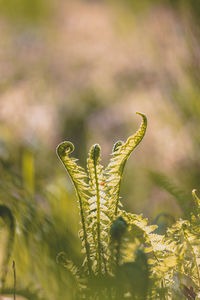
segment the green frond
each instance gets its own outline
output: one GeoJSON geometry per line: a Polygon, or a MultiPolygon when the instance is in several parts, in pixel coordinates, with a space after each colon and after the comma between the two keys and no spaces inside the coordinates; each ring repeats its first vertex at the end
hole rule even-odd
{"type": "Polygon", "coordinates": [[[86,222],[88,207],[88,184],[86,183],[87,177],[87,175],[82,167],[81,167],[76,163],[76,159],[72,158],[69,157],[69,153],[70,155],[74,150],[74,146],[71,142],[67,141],[63,141],[65,142],[60,143],[57,148],[57,154],[61,161],[65,167],[74,185],[77,194],[80,210],[82,228],[83,232],[82,239],[83,246],[85,247],[85,250],[87,258],[87,262],[89,274],[91,274],[92,270],[91,269],[90,248],[88,240],[87,225],[87,220],[86,222]]]}
{"type": "Polygon", "coordinates": [[[177,187],[169,177],[164,174],[160,172],[150,171],[149,174],[154,183],[158,185],[157,186],[165,190],[176,199],[177,202],[182,210],[188,214],[189,207],[188,206],[188,196],[184,191],[177,187]]]}
{"type": "Polygon", "coordinates": [[[67,141],[65,141],[58,145],[57,150],[57,154],[67,171],[73,183],[77,193],[79,199],[82,203],[83,205],[87,203],[86,199],[88,198],[87,191],[88,191],[87,176],[87,175],[82,167],[81,167],[76,163],[77,159],[69,157],[69,153],[70,154],[74,151],[74,147],[72,143],[67,141]]]}
{"type": "Polygon", "coordinates": [[[185,220],[180,220],[175,223],[172,227],[168,229],[166,238],[166,242],[170,251],[176,256],[176,267],[174,268],[177,272],[182,273],[191,278],[197,286],[200,286],[200,277],[199,262],[200,256],[199,243],[198,241],[200,236],[199,221],[199,217],[192,216],[191,221],[185,220]]]}
{"type": "Polygon", "coordinates": [[[127,239],[125,244],[122,250],[122,255],[124,256],[123,261],[129,261],[134,259],[133,254],[134,256],[134,250],[139,246],[143,245],[143,250],[148,256],[149,260],[149,264],[152,278],[154,277],[154,270],[156,270],[156,278],[162,278],[164,273],[169,268],[167,265],[167,259],[169,260],[170,253],[167,246],[163,235],[159,235],[154,233],[154,232],[157,227],[156,225],[148,225],[148,220],[143,218],[142,215],[138,215],[129,213],[123,211],[122,213],[123,217],[129,225],[128,227],[129,235],[127,235],[127,239]],[[163,261],[164,257],[164,254],[166,254],[166,262],[165,265],[163,261]],[[161,266],[165,266],[165,269],[161,270],[161,266]]]}
{"type": "Polygon", "coordinates": [[[109,189],[111,197],[111,201],[110,206],[111,215],[116,216],[118,215],[119,196],[120,186],[124,168],[127,160],[132,152],[139,144],[143,138],[145,134],[147,126],[147,119],[145,115],[140,113],[136,113],[141,116],[143,120],[141,125],[137,132],[133,135],[129,137],[125,143],[124,143],[120,141],[115,144],[113,149],[112,156],[112,157],[105,171],[105,175],[107,179],[107,188],[109,189]]]}
{"type": "Polygon", "coordinates": [[[150,245],[153,251],[154,247],[154,242],[159,240],[160,243],[162,235],[158,235],[154,233],[153,232],[157,229],[157,225],[148,225],[148,219],[143,218],[142,215],[138,215],[130,213],[124,212],[123,210],[122,215],[129,225],[131,230],[133,234],[132,237],[134,237],[140,239],[141,242],[149,243],[149,247],[150,245]]]}
{"type": "Polygon", "coordinates": [[[88,214],[89,220],[90,235],[93,240],[93,249],[96,253],[97,269],[97,273],[101,274],[102,270],[102,264],[104,264],[104,273],[106,270],[106,264],[105,260],[106,250],[104,249],[104,245],[106,237],[105,227],[108,226],[109,219],[107,215],[107,205],[108,201],[107,196],[105,185],[105,180],[103,172],[103,168],[100,162],[100,147],[97,143],[91,147],[87,161],[87,166],[89,177],[89,191],[92,196],[88,201],[90,205],[88,214]]]}

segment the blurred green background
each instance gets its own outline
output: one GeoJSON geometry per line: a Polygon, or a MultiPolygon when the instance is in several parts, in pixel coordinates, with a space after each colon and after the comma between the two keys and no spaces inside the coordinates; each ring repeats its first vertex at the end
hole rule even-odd
{"type": "MultiPolygon", "coordinates": [[[[187,217],[192,208],[191,190],[200,188],[200,23],[200,2],[196,0],[138,0],[106,0],[64,1],[46,0],[0,0],[0,175],[0,200],[12,210],[16,220],[16,237],[12,257],[16,263],[18,288],[25,287],[48,299],[69,299],[73,285],[69,273],[56,264],[56,255],[61,251],[65,251],[70,258],[79,262],[81,258],[79,253],[80,245],[77,234],[79,227],[79,216],[73,188],[55,153],[55,149],[58,143],[64,140],[71,140],[75,146],[74,156],[85,166],[88,149],[94,143],[99,143],[102,147],[102,163],[106,165],[114,142],[119,139],[124,140],[138,129],[140,119],[134,113],[138,111],[146,114],[148,118],[148,129],[144,140],[132,155],[126,169],[121,191],[122,201],[126,209],[135,213],[142,213],[149,218],[151,223],[163,217],[162,225],[181,216],[187,217]]],[[[7,285],[12,287],[12,262],[10,262],[8,273],[7,285]]],[[[5,251],[1,242],[0,253],[5,251]]]]}

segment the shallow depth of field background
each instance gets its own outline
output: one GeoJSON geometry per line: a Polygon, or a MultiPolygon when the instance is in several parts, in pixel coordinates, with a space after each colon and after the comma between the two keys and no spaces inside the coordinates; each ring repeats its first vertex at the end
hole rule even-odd
{"type": "MultiPolygon", "coordinates": [[[[168,214],[172,220],[186,215],[191,208],[191,190],[195,188],[200,190],[200,14],[200,3],[196,0],[157,0],[97,1],[14,0],[0,1],[0,201],[11,208],[16,219],[16,232],[15,248],[11,258],[16,260],[17,281],[18,287],[28,287],[48,299],[69,299],[73,287],[69,273],[56,263],[56,255],[61,251],[65,251],[69,257],[79,262],[81,260],[80,245],[77,234],[79,227],[79,217],[73,187],[55,153],[55,149],[58,143],[68,139],[76,145],[74,155],[84,167],[89,147],[94,143],[99,143],[102,148],[102,164],[107,164],[114,142],[120,139],[124,140],[138,129],[141,119],[134,113],[138,111],[146,114],[148,118],[148,128],[146,136],[129,160],[126,168],[121,191],[122,201],[126,209],[135,213],[143,213],[152,223],[160,213],[168,214]]],[[[1,233],[0,238],[0,262],[5,250],[1,233]]],[[[12,285],[12,264],[10,263],[7,284],[12,285]]],[[[2,223],[1,232],[6,231],[2,223]]]]}

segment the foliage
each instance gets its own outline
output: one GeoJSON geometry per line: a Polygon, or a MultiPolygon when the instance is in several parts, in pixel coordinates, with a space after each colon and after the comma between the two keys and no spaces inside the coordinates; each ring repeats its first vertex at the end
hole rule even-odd
{"type": "MultiPolygon", "coordinates": [[[[62,299],[65,294],[64,288],[69,280],[64,270],[57,265],[55,260],[57,253],[63,250],[75,260],[79,261],[77,239],[72,230],[76,227],[76,213],[73,198],[67,186],[63,177],[57,172],[51,180],[45,176],[48,172],[43,163],[40,170],[33,155],[33,149],[16,144],[14,152],[13,149],[15,143],[11,142],[6,148],[7,155],[4,159],[0,156],[0,194],[1,206],[6,206],[13,217],[15,227],[10,228],[11,222],[9,218],[1,210],[0,223],[0,278],[2,282],[2,273],[5,268],[6,274],[4,287],[1,287],[1,292],[7,295],[13,291],[13,279],[12,260],[16,261],[16,272],[17,276],[16,293],[29,299],[51,299],[52,295],[56,295],[57,299],[62,299]],[[72,225],[72,229],[66,222],[66,217],[72,225]],[[8,244],[8,234],[10,235],[12,243],[8,244]],[[40,178],[45,178],[46,183],[40,178]]],[[[49,153],[48,158],[52,161],[49,153]]],[[[42,151],[40,151],[40,156],[42,155],[42,151]]]]}
{"type": "MultiPolygon", "coordinates": [[[[195,299],[200,286],[199,261],[200,257],[199,248],[199,219],[200,201],[193,190],[193,196],[197,204],[197,212],[187,221],[179,220],[170,227],[165,235],[155,234],[156,225],[148,225],[148,221],[140,215],[128,213],[124,210],[119,196],[121,180],[126,162],[132,152],[141,141],[146,132],[147,122],[145,115],[141,114],[143,121],[139,130],[124,143],[120,141],[114,145],[112,155],[108,166],[104,169],[100,162],[100,147],[97,143],[91,147],[87,163],[87,172],[77,164],[76,159],[69,156],[75,148],[71,142],[62,142],[57,148],[57,153],[70,176],[76,190],[79,205],[81,221],[81,230],[79,234],[82,244],[82,251],[85,256],[82,264],[77,266],[66,257],[65,253],[61,252],[57,257],[57,261],[61,263],[73,274],[77,289],[74,292],[73,299],[179,299],[195,299]]],[[[181,193],[163,177],[152,174],[167,190],[181,202],[181,193]]]]}
{"type": "MultiPolygon", "coordinates": [[[[1,233],[5,238],[1,244],[4,248],[1,264],[1,295],[14,295],[28,299],[44,299],[44,293],[37,289],[37,285],[16,286],[16,277],[13,282],[14,290],[11,284],[6,284],[6,277],[9,263],[14,243],[18,243],[24,239],[25,242],[21,248],[22,254],[26,253],[22,247],[27,247],[32,255],[31,248],[36,246],[29,238],[29,232],[40,242],[37,251],[43,251],[43,256],[48,255],[53,258],[47,262],[52,264],[49,269],[53,267],[53,280],[60,280],[64,274],[68,274],[66,283],[67,299],[73,300],[90,299],[100,300],[105,299],[117,300],[122,299],[147,300],[200,299],[200,270],[199,266],[200,258],[200,200],[193,189],[192,193],[194,209],[186,212],[187,220],[182,219],[175,221],[170,215],[162,214],[174,223],[167,228],[165,234],[158,234],[157,225],[148,224],[148,220],[142,216],[125,211],[119,195],[121,183],[125,165],[132,151],[139,145],[145,134],[147,126],[147,120],[145,115],[138,113],[142,118],[142,123],[138,131],[124,142],[120,141],[114,145],[111,158],[106,169],[100,164],[100,147],[97,143],[90,149],[87,161],[87,171],[78,165],[76,159],[69,157],[75,148],[71,142],[64,142],[58,145],[57,153],[68,173],[75,188],[79,207],[81,228],[79,232],[83,256],[82,263],[72,253],[72,249],[67,251],[62,243],[63,251],[59,251],[60,247],[54,247],[59,240],[65,238],[59,228],[64,226],[60,220],[61,212],[53,221],[58,223],[58,228],[52,228],[53,222],[45,219],[45,214],[39,217],[34,205],[24,200],[24,206],[30,214],[31,220],[24,219],[20,228],[19,221],[21,216],[19,212],[10,201],[10,208],[2,204],[0,205],[1,233]],[[57,250],[57,268],[61,263],[68,272],[60,274],[53,263],[56,257],[55,252],[57,250]],[[17,229],[24,237],[20,239],[16,233],[17,229]],[[59,236],[56,240],[53,234],[54,229],[59,236]],[[41,218],[44,218],[43,224],[39,222],[41,218]],[[33,226],[33,217],[35,221],[35,226],[33,226]],[[51,254],[50,248],[54,249],[51,254]]],[[[183,212],[187,203],[187,196],[180,190],[176,188],[167,177],[160,173],[150,172],[153,180],[175,197],[182,206],[183,212]]],[[[32,157],[26,154],[23,158],[23,178],[29,197],[33,200],[35,186],[33,174],[34,170],[32,157]],[[31,160],[31,169],[29,165],[26,159],[31,160]]],[[[62,299],[62,292],[46,299],[62,299]]],[[[46,274],[47,281],[51,279],[52,272],[46,274]]],[[[59,192],[60,201],[66,196],[59,192]]],[[[38,286],[40,290],[42,284],[46,284],[44,280],[38,286]]],[[[68,237],[67,243],[73,242],[68,237]]],[[[157,222],[161,215],[156,218],[157,222]]]]}

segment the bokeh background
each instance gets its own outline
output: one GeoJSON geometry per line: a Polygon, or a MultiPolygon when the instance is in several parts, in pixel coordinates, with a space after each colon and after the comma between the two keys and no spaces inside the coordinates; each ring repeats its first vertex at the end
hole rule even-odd
{"type": "MultiPolygon", "coordinates": [[[[70,299],[73,287],[69,273],[56,263],[56,255],[61,251],[65,251],[70,258],[78,262],[82,259],[79,253],[80,245],[77,234],[79,227],[79,217],[73,188],[55,153],[55,149],[58,143],[64,140],[71,140],[75,146],[74,156],[85,166],[88,149],[94,143],[99,143],[102,147],[102,164],[106,165],[114,142],[119,139],[124,140],[138,129],[141,119],[134,113],[138,111],[146,114],[148,118],[148,129],[144,140],[132,155],[126,168],[121,191],[122,201],[126,209],[135,213],[142,213],[152,222],[160,222],[161,232],[168,223],[180,217],[187,217],[193,207],[191,193],[193,188],[200,189],[200,23],[200,2],[196,0],[126,0],[85,0],[79,1],[33,0],[0,0],[0,200],[12,210],[16,220],[16,237],[12,258],[16,260],[17,279],[18,287],[29,289],[48,299],[70,299]]],[[[12,265],[10,261],[7,284],[12,286],[12,265]]],[[[1,261],[5,251],[2,241],[0,245],[1,261]]],[[[2,221],[2,231],[6,229],[2,221]]]]}

